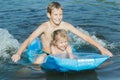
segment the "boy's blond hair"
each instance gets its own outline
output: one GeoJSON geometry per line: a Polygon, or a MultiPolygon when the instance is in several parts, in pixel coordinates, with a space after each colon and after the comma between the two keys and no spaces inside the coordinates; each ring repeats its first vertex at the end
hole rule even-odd
{"type": "Polygon", "coordinates": [[[63,10],[62,6],[57,2],[52,2],[48,5],[47,12],[51,14],[51,12],[54,8],[63,10]]]}

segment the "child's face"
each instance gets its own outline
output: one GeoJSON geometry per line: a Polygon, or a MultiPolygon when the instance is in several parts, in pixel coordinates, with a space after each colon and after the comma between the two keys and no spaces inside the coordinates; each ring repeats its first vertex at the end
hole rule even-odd
{"type": "Polygon", "coordinates": [[[51,14],[49,14],[50,21],[56,25],[59,25],[61,23],[63,16],[63,12],[61,8],[58,9],[54,8],[51,12],[51,14]]]}
{"type": "Polygon", "coordinates": [[[63,51],[66,50],[66,49],[68,45],[68,40],[66,38],[62,38],[62,37],[58,39],[56,43],[56,47],[61,50],[63,51]]]}

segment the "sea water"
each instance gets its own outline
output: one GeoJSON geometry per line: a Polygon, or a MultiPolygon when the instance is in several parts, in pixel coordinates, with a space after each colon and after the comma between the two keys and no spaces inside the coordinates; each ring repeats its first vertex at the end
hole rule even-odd
{"type": "MultiPolygon", "coordinates": [[[[0,0],[0,8],[1,6],[0,13],[0,80],[89,80],[120,80],[120,73],[119,75],[120,69],[120,22],[119,24],[120,18],[120,1],[118,0],[0,0]],[[63,6],[64,10],[63,16],[63,20],[68,22],[72,24],[78,29],[82,31],[84,33],[90,36],[99,43],[112,52],[114,56],[109,60],[94,70],[83,71],[79,72],[68,73],[50,72],[46,72],[42,70],[38,70],[34,69],[34,66],[29,64],[28,63],[25,57],[22,57],[22,61],[19,61],[19,63],[13,63],[11,60],[11,56],[17,51],[24,40],[42,23],[48,20],[47,16],[46,15],[46,9],[48,5],[51,1],[56,1],[60,2],[63,6]]],[[[71,41],[71,45],[76,48],[77,51],[84,52],[93,52],[100,53],[98,49],[74,35],[74,34],[70,33],[71,41]]]]}

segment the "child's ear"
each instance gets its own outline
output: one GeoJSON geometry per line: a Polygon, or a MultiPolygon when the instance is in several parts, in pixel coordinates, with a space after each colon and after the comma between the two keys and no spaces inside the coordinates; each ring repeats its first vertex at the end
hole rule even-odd
{"type": "Polygon", "coordinates": [[[50,18],[50,13],[47,13],[47,17],[50,18]]]}

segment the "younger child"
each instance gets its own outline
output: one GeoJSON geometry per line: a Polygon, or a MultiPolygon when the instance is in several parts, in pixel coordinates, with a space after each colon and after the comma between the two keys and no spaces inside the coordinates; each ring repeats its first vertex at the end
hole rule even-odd
{"type": "Polygon", "coordinates": [[[69,44],[69,38],[66,31],[62,29],[57,29],[59,30],[54,31],[52,37],[53,38],[51,44],[51,53],[54,55],[59,55],[63,58],[67,58],[66,57],[73,59],[74,57],[74,55],[72,53],[72,49],[70,45],[69,44]]]}

